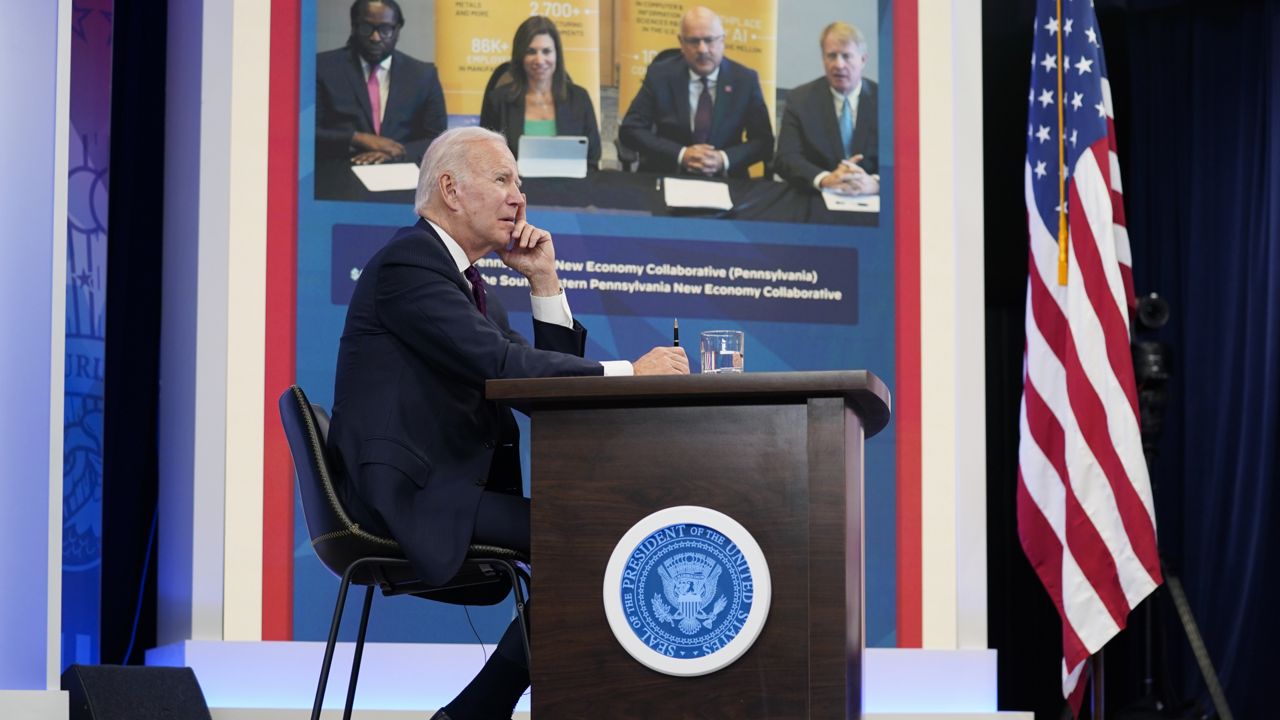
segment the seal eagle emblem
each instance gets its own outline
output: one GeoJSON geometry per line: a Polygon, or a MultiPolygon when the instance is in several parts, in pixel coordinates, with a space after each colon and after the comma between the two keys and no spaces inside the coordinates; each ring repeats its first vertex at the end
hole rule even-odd
{"type": "Polygon", "coordinates": [[[691,636],[702,627],[710,628],[727,603],[725,596],[721,595],[716,599],[714,608],[708,613],[705,609],[716,595],[718,577],[721,573],[721,566],[708,556],[698,553],[683,553],[667,560],[658,569],[666,598],[674,608],[666,604],[661,596],[655,593],[652,599],[652,610],[659,620],[668,623],[678,623],[679,630],[691,636]]]}
{"type": "Polygon", "coordinates": [[[605,575],[604,602],[610,626],[623,648],[641,663],[666,674],[687,676],[711,673],[731,663],[749,648],[762,627],[768,612],[771,590],[767,563],[754,538],[737,522],[722,513],[703,507],[683,506],[664,509],[641,520],[621,538],[612,555],[605,575]]]}

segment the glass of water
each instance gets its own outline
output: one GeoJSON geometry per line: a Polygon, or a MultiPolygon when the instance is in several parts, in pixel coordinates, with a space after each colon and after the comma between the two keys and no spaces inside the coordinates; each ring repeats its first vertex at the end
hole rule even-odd
{"type": "Polygon", "coordinates": [[[727,330],[712,330],[702,332],[700,337],[701,373],[743,372],[744,367],[745,338],[743,331],[727,330]]]}

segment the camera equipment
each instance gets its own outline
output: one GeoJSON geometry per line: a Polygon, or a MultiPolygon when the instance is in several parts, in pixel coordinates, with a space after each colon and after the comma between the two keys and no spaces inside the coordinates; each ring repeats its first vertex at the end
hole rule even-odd
{"type": "MultiPolygon", "coordinates": [[[[1170,319],[1170,306],[1158,294],[1152,293],[1138,299],[1131,342],[1134,372],[1137,389],[1141,437],[1153,494],[1157,485],[1154,469],[1167,401],[1167,385],[1171,375],[1169,346],[1156,340],[1138,339],[1140,335],[1148,334],[1162,328],[1170,319]]],[[[1214,705],[1219,720],[1233,720],[1231,712],[1178,576],[1168,568],[1161,556],[1161,568],[1167,590],[1214,705]]],[[[1145,600],[1144,627],[1144,695],[1135,707],[1117,714],[1117,719],[1164,718],[1164,705],[1155,695],[1153,673],[1152,605],[1160,587],[1145,600]]]]}
{"type": "Polygon", "coordinates": [[[1135,317],[1132,347],[1134,371],[1138,394],[1140,429],[1143,447],[1149,470],[1155,460],[1159,438],[1162,432],[1164,412],[1167,404],[1167,393],[1166,384],[1169,378],[1168,346],[1155,340],[1137,340],[1136,336],[1141,332],[1158,330],[1166,324],[1170,315],[1169,305],[1154,292],[1138,299],[1135,317]]]}

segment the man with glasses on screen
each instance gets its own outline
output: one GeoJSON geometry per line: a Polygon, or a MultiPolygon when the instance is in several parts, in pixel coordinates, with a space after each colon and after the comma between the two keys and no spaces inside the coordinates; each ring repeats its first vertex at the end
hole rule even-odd
{"type": "Polygon", "coordinates": [[[775,141],[757,72],[724,57],[725,32],[719,16],[705,7],[695,7],[684,13],[679,28],[680,56],[652,62],[641,87],[621,123],[619,133],[622,143],[640,153],[640,170],[667,173],[683,172],[697,175],[746,177],[750,165],[770,158],[775,141]]]}
{"type": "Polygon", "coordinates": [[[847,195],[879,194],[877,113],[878,109],[878,88],[875,82],[862,76],[868,56],[866,40],[858,28],[843,22],[832,22],[819,36],[825,75],[793,89],[789,94],[780,127],[774,171],[797,188],[813,189],[847,195]]]}
{"type": "Polygon", "coordinates": [[[316,60],[316,164],[341,159],[360,166],[396,161],[420,161],[429,143],[448,127],[444,97],[435,66],[395,50],[405,18],[396,0],[355,0],[350,9],[351,33],[345,47],[320,53],[316,60]]]}

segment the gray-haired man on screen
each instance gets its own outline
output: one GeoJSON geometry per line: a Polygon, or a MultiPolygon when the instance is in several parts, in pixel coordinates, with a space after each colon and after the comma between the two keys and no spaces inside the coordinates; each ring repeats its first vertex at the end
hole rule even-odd
{"type": "Polygon", "coordinates": [[[797,187],[835,192],[848,195],[875,194],[879,193],[878,156],[878,88],[875,82],[862,76],[868,56],[866,40],[857,27],[841,22],[833,22],[819,35],[825,76],[795,88],[790,92],[780,127],[774,170],[782,178],[797,187]]]}

